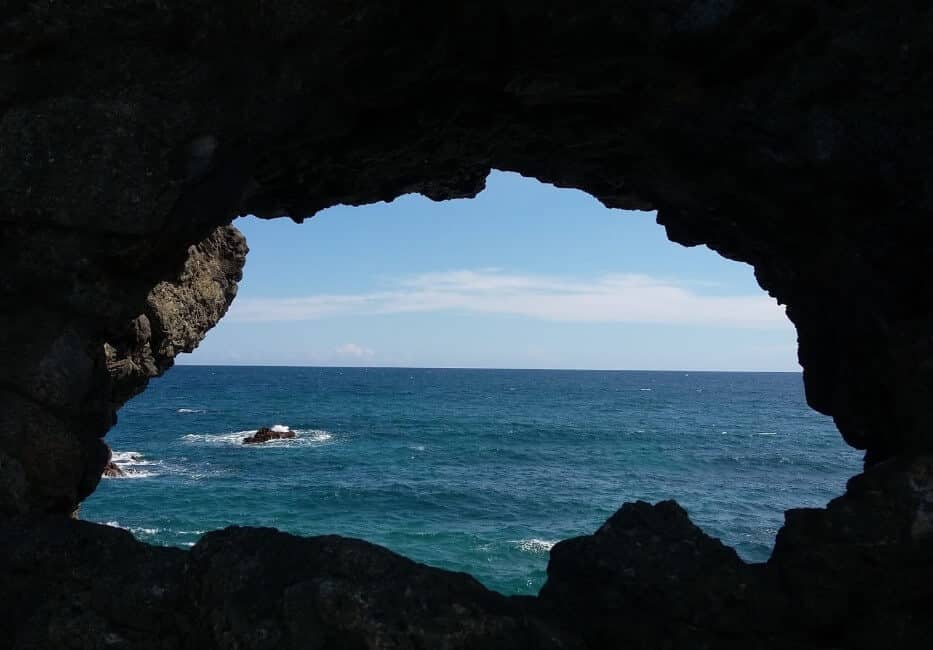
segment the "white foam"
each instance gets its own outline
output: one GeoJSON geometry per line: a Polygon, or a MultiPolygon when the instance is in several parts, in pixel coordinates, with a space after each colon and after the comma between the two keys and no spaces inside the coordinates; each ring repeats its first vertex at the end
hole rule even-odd
{"type": "Polygon", "coordinates": [[[777,435],[777,432],[760,432],[756,435],[768,436],[772,436],[777,435]]]}
{"type": "Polygon", "coordinates": [[[128,527],[124,526],[117,521],[105,521],[104,525],[129,531],[135,535],[145,535],[149,536],[158,534],[162,529],[158,528],[136,527],[128,527]]]}
{"type": "Polygon", "coordinates": [[[551,541],[534,538],[529,539],[515,540],[510,540],[510,542],[516,545],[520,551],[536,554],[541,554],[549,552],[553,546],[558,542],[554,541],[551,541]]]}
{"type": "Polygon", "coordinates": [[[298,432],[308,435],[310,439],[316,442],[325,442],[330,440],[333,438],[332,434],[324,430],[311,430],[304,432],[298,432]]]}
{"type": "Polygon", "coordinates": [[[134,464],[142,460],[142,455],[140,452],[132,451],[121,452],[115,451],[112,454],[111,459],[114,463],[121,464],[134,464]]]}
{"type": "Polygon", "coordinates": [[[102,478],[121,480],[147,478],[159,475],[159,472],[147,468],[161,466],[162,460],[150,460],[145,458],[140,452],[134,451],[113,451],[111,458],[112,462],[124,473],[118,476],[105,476],[102,478]]]}
{"type": "Polygon", "coordinates": [[[158,528],[132,527],[128,529],[135,535],[149,535],[149,536],[158,534],[162,529],[158,528]]]}
{"type": "Polygon", "coordinates": [[[207,410],[203,409],[181,408],[177,409],[177,413],[184,414],[190,414],[205,413],[207,410]]]}
{"type": "Polygon", "coordinates": [[[102,479],[113,480],[121,480],[138,479],[154,477],[159,475],[158,473],[146,470],[123,469],[123,474],[116,476],[102,476],[102,479]]]}
{"type": "Polygon", "coordinates": [[[651,388],[640,388],[639,390],[643,392],[650,392],[654,390],[651,388]]]}
{"type": "Polygon", "coordinates": [[[220,434],[189,434],[182,436],[182,440],[188,443],[217,445],[218,444],[241,444],[246,437],[256,434],[257,430],[246,430],[244,431],[232,432],[220,434]]]}
{"type": "Polygon", "coordinates": [[[271,431],[279,433],[284,433],[290,431],[289,427],[286,425],[276,424],[271,427],[271,431]]]}
{"type": "Polygon", "coordinates": [[[412,445],[408,447],[408,448],[412,450],[421,452],[425,451],[425,446],[423,445],[412,445]]]}

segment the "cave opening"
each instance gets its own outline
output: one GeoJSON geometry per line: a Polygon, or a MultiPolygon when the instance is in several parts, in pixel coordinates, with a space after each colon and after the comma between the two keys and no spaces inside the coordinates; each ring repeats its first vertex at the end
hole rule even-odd
{"type": "Polygon", "coordinates": [[[753,562],[766,561],[787,508],[825,505],[858,469],[858,453],[844,445],[831,421],[805,405],[793,328],[776,304],[759,289],[749,266],[728,260],[705,248],[672,246],[650,213],[612,211],[581,191],[556,188],[516,174],[493,171],[477,198],[435,202],[410,194],[389,203],[329,208],[301,227],[286,220],[238,219],[251,247],[243,280],[230,312],[194,353],[122,408],[119,424],[106,437],[125,476],[103,482],[82,507],[82,517],[128,529],[145,542],[191,547],[203,532],[234,524],[268,526],[303,535],[336,533],[366,539],[433,566],[465,571],[503,593],[534,594],[544,581],[549,548],[557,541],[593,531],[625,501],[677,499],[697,524],[753,562]],[[290,426],[299,437],[249,449],[241,441],[257,426],[290,426]]]}
{"type": "MultiPolygon", "coordinates": [[[[267,648],[900,648],[923,647],[932,636],[933,442],[929,425],[933,399],[931,183],[930,8],[923,3],[762,3],[678,0],[659,3],[237,3],[64,3],[13,2],[5,14],[0,149],[3,181],[0,376],[0,647],[267,648]],[[114,411],[198,342],[227,310],[241,276],[246,244],[229,223],[238,214],[309,216],[338,203],[365,204],[417,191],[436,200],[474,196],[492,166],[586,191],[614,208],[654,209],[672,242],[700,245],[753,266],[759,285],[782,302],[797,331],[807,404],[830,417],[847,444],[865,452],[865,466],[825,508],[788,509],[768,564],[748,565],[696,529],[674,503],[625,505],[594,534],[560,543],[551,550],[548,581],[538,598],[505,598],[484,590],[467,575],[428,569],[377,546],[343,538],[302,538],[269,530],[233,528],[206,533],[190,551],[143,543],[126,531],[66,517],[99,485],[114,411]]],[[[172,436],[145,394],[128,405],[115,436],[126,432],[132,413],[176,443],[194,427],[172,436]]],[[[353,336],[324,350],[374,356],[384,351],[353,336]]],[[[205,508],[189,484],[153,498],[205,508]]],[[[262,484],[252,492],[272,514],[284,504],[262,484]]],[[[151,480],[107,481],[102,490],[140,490],[151,480]]],[[[163,392],[189,368],[179,368],[152,385],[163,392]]],[[[242,521],[243,502],[232,492],[225,501],[242,521]]],[[[572,241],[576,225],[549,229],[572,241]]],[[[582,459],[589,480],[597,459],[582,459]]],[[[751,440],[779,443],[780,432],[751,440]]]]}

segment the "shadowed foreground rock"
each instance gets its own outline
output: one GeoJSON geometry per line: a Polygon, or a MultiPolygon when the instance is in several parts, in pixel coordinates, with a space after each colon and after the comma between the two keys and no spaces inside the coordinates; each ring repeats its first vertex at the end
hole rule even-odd
{"type": "Polygon", "coordinates": [[[302,538],[267,529],[232,528],[206,535],[191,551],[185,586],[193,608],[202,619],[201,640],[206,644],[244,648],[325,648],[330,649],[485,648],[506,650],[517,648],[572,648],[581,646],[540,621],[524,616],[513,601],[486,589],[467,574],[444,571],[410,561],[383,548],[362,541],[334,536],[302,538]]]}
{"type": "Polygon", "coordinates": [[[933,597],[933,457],[910,460],[891,459],[850,480],[847,492],[823,509],[789,510],[771,559],[765,564],[746,564],[732,551],[691,524],[684,510],[673,502],[626,504],[593,535],[562,541],[552,549],[547,582],[540,593],[541,607],[587,640],[591,648],[776,648],[865,649],[922,647],[933,635],[933,620],[928,613],[933,597]]]}
{"type": "Polygon", "coordinates": [[[0,649],[37,650],[125,648],[147,650],[183,648],[190,635],[191,618],[181,595],[186,553],[180,549],[151,546],[138,542],[125,530],[54,516],[33,516],[5,520],[0,528],[0,649]]]}
{"type": "Polygon", "coordinates": [[[781,626],[804,632],[800,640],[820,641],[826,646],[867,650],[882,648],[907,648],[927,646],[933,638],[933,616],[929,615],[933,600],[933,456],[911,459],[893,459],[849,480],[846,494],[831,501],[825,509],[798,509],[788,511],[768,566],[787,602],[781,626]]]}
{"type": "Polygon", "coordinates": [[[744,563],[732,549],[705,534],[690,521],[685,510],[671,500],[652,505],[644,502],[627,503],[593,535],[562,541],[552,548],[547,581],[541,592],[542,604],[584,634],[592,647],[656,648],[661,638],[681,647],[702,647],[704,642],[716,641],[717,648],[734,636],[761,641],[768,634],[756,623],[758,599],[762,596],[761,567],[744,563]]]}
{"type": "Polygon", "coordinates": [[[862,649],[923,647],[933,633],[929,609],[933,595],[933,458],[906,462],[891,460],[852,480],[848,492],[824,509],[791,511],[769,563],[746,565],[733,551],[700,531],[675,502],[626,504],[594,534],[561,542],[552,549],[547,582],[539,597],[505,597],[484,588],[470,576],[428,567],[366,542],[335,536],[303,538],[268,529],[234,527],[206,534],[190,552],[141,544],[126,531],[85,522],[38,516],[14,518],[0,524],[0,647],[14,650],[71,648],[212,649],[264,650],[301,648],[334,650],[429,649],[720,649],[862,649]]]}
{"type": "Polygon", "coordinates": [[[270,529],[230,528],[208,534],[190,551],[144,545],[121,529],[62,518],[16,518],[0,525],[0,634],[0,647],[14,650],[124,648],[155,650],[234,648],[241,650],[305,649],[316,650],[490,649],[505,650],[532,648],[572,650],[583,647],[574,637],[526,613],[522,602],[489,591],[468,575],[427,567],[367,542],[335,536],[301,538],[270,529]]]}

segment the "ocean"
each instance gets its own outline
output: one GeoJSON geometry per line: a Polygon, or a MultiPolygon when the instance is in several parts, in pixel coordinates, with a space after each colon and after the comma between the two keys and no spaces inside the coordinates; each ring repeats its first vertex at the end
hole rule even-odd
{"type": "Polygon", "coordinates": [[[193,545],[203,532],[235,524],[272,527],[303,535],[336,533],[368,540],[430,565],[471,573],[487,586],[507,594],[534,594],[544,582],[549,549],[558,540],[593,532],[625,501],[675,499],[688,510],[693,521],[752,561],[767,560],[786,508],[822,505],[842,492],[847,478],[860,471],[861,454],[845,445],[830,420],[805,406],[801,374],[775,373],[177,366],[126,405],[107,439],[127,476],[104,480],[82,507],[80,517],[128,529],[144,542],[185,547],[193,545]],[[288,425],[299,437],[257,445],[240,444],[258,426],[288,425]]]}

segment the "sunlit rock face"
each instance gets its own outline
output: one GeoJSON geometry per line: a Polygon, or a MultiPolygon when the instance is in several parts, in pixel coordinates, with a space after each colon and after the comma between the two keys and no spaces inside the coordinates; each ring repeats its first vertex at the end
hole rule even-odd
{"type": "MultiPolygon", "coordinates": [[[[418,191],[434,199],[474,196],[493,167],[588,191],[612,208],[655,209],[671,240],[687,245],[706,244],[727,257],[752,263],[761,286],[783,303],[797,328],[808,402],[834,418],[847,442],[866,451],[869,465],[933,452],[928,416],[933,402],[933,278],[925,269],[932,252],[933,91],[926,63],[933,58],[932,11],[921,3],[672,0],[605,2],[209,2],[205,0],[59,3],[9,0],[0,17],[0,311],[0,514],[68,513],[94,488],[109,454],[102,440],[120,404],[204,336],[233,298],[247,248],[229,224],[238,213],[305,218],[335,203],[362,204],[418,191]]],[[[882,503],[896,503],[902,491],[883,492],[882,503]]]]}

